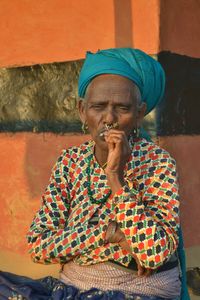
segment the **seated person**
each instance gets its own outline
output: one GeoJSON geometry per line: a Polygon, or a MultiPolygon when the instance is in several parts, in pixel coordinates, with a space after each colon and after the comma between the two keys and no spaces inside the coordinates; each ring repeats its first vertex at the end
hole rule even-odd
{"type": "Polygon", "coordinates": [[[77,147],[72,147],[63,151],[53,169],[49,184],[42,198],[42,205],[34,219],[27,237],[33,262],[45,264],[60,263],[61,267],[59,280],[50,277],[36,281],[23,278],[24,286],[28,290],[20,290],[20,280],[13,275],[12,282],[15,282],[15,289],[8,284],[10,274],[0,274],[4,278],[10,293],[14,291],[26,299],[142,299],[180,299],[181,287],[180,274],[176,252],[178,246],[179,214],[179,201],[175,160],[167,152],[140,136],[139,129],[144,115],[150,112],[162,99],[165,85],[164,71],[158,62],[141,51],[129,48],[100,50],[96,54],[88,53],[79,77],[79,111],[83,126],[91,135],[91,140],[77,147]]]}

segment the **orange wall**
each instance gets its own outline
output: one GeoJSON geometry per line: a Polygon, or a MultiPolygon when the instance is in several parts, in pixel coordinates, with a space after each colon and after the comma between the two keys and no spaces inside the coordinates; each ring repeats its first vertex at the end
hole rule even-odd
{"type": "Polygon", "coordinates": [[[11,66],[28,65],[40,63],[56,62],[79,59],[85,57],[86,50],[95,51],[100,49],[118,46],[132,46],[140,48],[150,53],[157,53],[158,48],[159,28],[159,0],[80,0],[76,1],[68,0],[42,0],[38,1],[18,0],[6,1],[8,0],[0,0],[0,39],[1,43],[0,52],[0,66],[11,66]],[[129,36],[127,36],[127,30],[129,30],[129,36]]]}
{"type": "Polygon", "coordinates": [[[112,47],[130,46],[144,50],[148,53],[155,54],[160,50],[166,50],[195,57],[200,57],[200,31],[199,20],[200,16],[199,1],[193,0],[169,1],[155,0],[81,0],[76,1],[68,0],[42,0],[38,1],[18,0],[6,1],[8,0],[0,0],[0,39],[1,43],[0,52],[0,66],[13,66],[28,65],[40,63],[56,62],[72,60],[83,58],[87,50],[94,51],[100,49],[112,47]]]}
{"type": "Polygon", "coordinates": [[[161,0],[160,3],[160,50],[169,50],[172,52],[190,56],[200,58],[200,28],[199,24],[200,16],[200,1],[192,0],[183,0],[179,1],[171,0],[161,0]]]}
{"type": "Polygon", "coordinates": [[[42,134],[20,133],[13,135],[1,133],[0,136],[0,157],[1,165],[0,188],[0,196],[1,226],[0,243],[0,248],[6,250],[14,251],[16,253],[26,254],[27,250],[25,236],[34,214],[39,207],[41,195],[48,183],[52,167],[56,161],[62,149],[67,148],[73,145],[83,142],[87,137],[79,135],[66,135],[42,134]]]}
{"type": "Polygon", "coordinates": [[[58,276],[59,269],[59,265],[54,265],[48,266],[35,264],[31,261],[25,236],[32,221],[35,212],[39,209],[41,196],[48,183],[52,167],[60,154],[62,149],[67,148],[73,145],[80,144],[88,138],[87,136],[67,134],[68,135],[41,134],[27,133],[8,134],[0,133],[0,157],[1,165],[0,169],[1,173],[0,180],[0,210],[1,214],[0,221],[0,270],[2,270],[33,277],[34,278],[40,278],[46,275],[58,276]]]}
{"type": "Polygon", "coordinates": [[[184,238],[185,243],[186,247],[200,246],[200,209],[199,203],[200,199],[199,194],[200,184],[200,161],[199,157],[200,141],[200,135],[190,136],[186,135],[179,136],[159,137],[159,145],[169,151],[172,156],[176,159],[177,165],[178,174],[180,190],[181,216],[181,220],[183,228],[184,238]]]}

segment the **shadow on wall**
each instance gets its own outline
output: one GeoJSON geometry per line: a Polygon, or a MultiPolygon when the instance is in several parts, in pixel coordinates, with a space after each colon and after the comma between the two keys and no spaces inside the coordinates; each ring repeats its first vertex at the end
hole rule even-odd
{"type": "Polygon", "coordinates": [[[200,103],[199,99],[200,91],[200,59],[172,53],[168,52],[161,52],[158,56],[158,60],[162,65],[166,74],[166,87],[165,98],[158,110],[158,135],[167,136],[185,134],[189,135],[196,134],[200,134],[200,117],[199,119],[200,103]]]}
{"type": "Polygon", "coordinates": [[[160,32],[159,36],[160,44],[160,51],[158,58],[166,73],[166,88],[165,101],[161,104],[158,115],[158,123],[159,127],[158,134],[163,136],[170,135],[168,136],[184,134],[190,135],[195,134],[200,134],[200,117],[199,119],[200,103],[199,99],[200,91],[200,41],[199,37],[200,33],[199,21],[200,15],[200,2],[195,0],[185,1],[179,1],[170,0],[166,1],[160,1],[160,32]]]}

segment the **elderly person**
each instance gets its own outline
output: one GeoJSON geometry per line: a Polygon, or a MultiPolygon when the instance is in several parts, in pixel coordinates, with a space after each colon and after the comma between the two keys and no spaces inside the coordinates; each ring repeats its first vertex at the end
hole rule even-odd
{"type": "MultiPolygon", "coordinates": [[[[179,200],[175,162],[168,152],[139,136],[139,129],[144,115],[150,112],[162,98],[164,92],[165,80],[164,72],[160,64],[140,50],[123,48],[98,51],[96,54],[88,53],[79,78],[79,112],[84,128],[90,132],[92,140],[77,147],[73,147],[63,151],[53,169],[49,184],[42,198],[42,205],[35,217],[28,233],[28,240],[31,256],[34,262],[47,264],[58,263],[62,266],[59,280],[48,277],[40,281],[32,281],[27,288],[30,292],[26,299],[144,299],[180,299],[181,288],[180,275],[176,251],[178,246],[179,216],[179,200]],[[31,298],[31,293],[37,297],[31,298]]],[[[14,278],[17,293],[25,296],[19,286],[19,282],[14,278]]],[[[24,283],[29,279],[23,278],[24,283]]]]}

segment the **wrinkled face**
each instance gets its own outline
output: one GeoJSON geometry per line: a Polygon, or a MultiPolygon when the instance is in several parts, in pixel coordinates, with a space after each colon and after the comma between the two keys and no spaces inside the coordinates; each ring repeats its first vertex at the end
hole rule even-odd
{"type": "Polygon", "coordinates": [[[124,131],[127,137],[133,130],[133,129],[138,127],[144,115],[145,109],[145,105],[141,104],[139,88],[130,80],[122,76],[105,74],[95,77],[90,84],[86,93],[85,99],[79,102],[79,111],[82,122],[87,123],[90,134],[98,146],[105,148],[107,146],[103,136],[101,136],[101,132],[104,130],[106,125],[111,125],[115,123],[119,123],[117,129],[124,131]]]}

